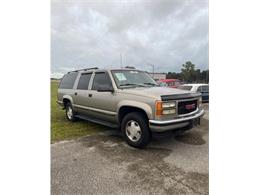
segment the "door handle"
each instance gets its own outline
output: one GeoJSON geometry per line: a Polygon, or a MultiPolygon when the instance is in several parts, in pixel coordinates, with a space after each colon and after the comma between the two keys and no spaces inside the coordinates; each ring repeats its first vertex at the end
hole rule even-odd
{"type": "Polygon", "coordinates": [[[87,96],[92,97],[92,94],[90,94],[87,96]]]}
{"type": "Polygon", "coordinates": [[[74,95],[77,95],[77,92],[75,92],[74,95]]]}

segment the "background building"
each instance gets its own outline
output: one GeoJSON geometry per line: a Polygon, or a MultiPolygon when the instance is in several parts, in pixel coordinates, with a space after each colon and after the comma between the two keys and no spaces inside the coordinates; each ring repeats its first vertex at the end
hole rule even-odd
{"type": "Polygon", "coordinates": [[[166,79],[166,73],[156,73],[152,74],[154,73],[149,73],[152,78],[154,78],[154,80],[159,81],[157,80],[166,79]]]}

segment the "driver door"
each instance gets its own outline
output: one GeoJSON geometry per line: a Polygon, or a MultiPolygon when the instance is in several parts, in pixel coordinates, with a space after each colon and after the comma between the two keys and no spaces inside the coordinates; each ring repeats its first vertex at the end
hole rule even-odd
{"type": "Polygon", "coordinates": [[[107,121],[112,122],[114,122],[116,118],[116,112],[115,93],[112,91],[106,91],[101,89],[113,89],[112,82],[110,76],[107,72],[95,72],[91,88],[89,91],[89,97],[88,101],[89,107],[91,114],[91,116],[98,119],[107,121]]]}

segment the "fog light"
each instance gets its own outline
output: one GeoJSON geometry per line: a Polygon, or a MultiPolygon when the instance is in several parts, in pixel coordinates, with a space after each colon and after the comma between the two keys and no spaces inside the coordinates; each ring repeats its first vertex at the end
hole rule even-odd
{"type": "Polygon", "coordinates": [[[169,110],[163,110],[162,114],[164,115],[171,114],[175,114],[176,112],[176,110],[175,109],[171,109],[169,110]]]}

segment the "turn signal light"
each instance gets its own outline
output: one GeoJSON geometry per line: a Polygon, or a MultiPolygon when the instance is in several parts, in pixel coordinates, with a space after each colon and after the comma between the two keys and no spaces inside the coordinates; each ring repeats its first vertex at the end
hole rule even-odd
{"type": "Polygon", "coordinates": [[[163,105],[162,101],[156,101],[156,115],[159,116],[163,114],[163,105]]]}

